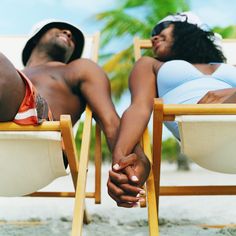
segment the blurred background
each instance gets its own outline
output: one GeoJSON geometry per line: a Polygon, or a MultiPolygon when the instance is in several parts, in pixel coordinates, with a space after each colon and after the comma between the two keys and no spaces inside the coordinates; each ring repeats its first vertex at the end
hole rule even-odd
{"type": "MultiPolygon", "coordinates": [[[[80,27],[85,34],[91,34],[100,30],[101,36],[99,56],[99,63],[104,69],[108,73],[111,83],[113,98],[120,116],[129,104],[130,100],[128,89],[128,77],[134,62],[133,53],[133,38],[136,36],[143,38],[149,38],[151,30],[155,24],[169,13],[173,13],[191,10],[200,17],[202,21],[215,31],[221,34],[223,38],[236,38],[236,1],[232,0],[206,0],[202,1],[196,0],[113,0],[88,0],[84,1],[80,0],[36,0],[32,1],[24,0],[19,1],[15,0],[1,0],[0,30],[0,35],[8,36],[25,35],[29,33],[32,26],[39,21],[50,18],[66,20],[80,27]]],[[[163,158],[171,162],[177,161],[177,168],[189,170],[188,161],[179,153],[179,145],[165,128],[163,137],[164,141],[163,148],[163,158]]],[[[103,153],[104,159],[110,160],[110,154],[103,139],[103,153]]],[[[79,148],[81,136],[81,131],[77,136],[77,143],[79,148]]],[[[91,147],[93,150],[93,141],[91,147]]]]}

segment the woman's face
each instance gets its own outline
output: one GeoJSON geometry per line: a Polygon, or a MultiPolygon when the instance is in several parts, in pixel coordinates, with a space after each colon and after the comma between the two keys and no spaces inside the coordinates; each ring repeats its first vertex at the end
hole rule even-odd
{"type": "Polygon", "coordinates": [[[172,46],[174,41],[173,34],[174,25],[172,24],[169,25],[169,26],[161,31],[160,34],[156,35],[151,38],[153,52],[156,57],[161,61],[165,61],[169,59],[172,55],[172,46]]]}

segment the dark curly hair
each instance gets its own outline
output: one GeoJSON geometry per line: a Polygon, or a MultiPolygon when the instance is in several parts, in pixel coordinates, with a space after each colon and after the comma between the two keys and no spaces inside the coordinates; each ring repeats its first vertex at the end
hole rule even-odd
{"type": "Polygon", "coordinates": [[[205,31],[201,29],[196,25],[185,22],[171,22],[174,26],[173,34],[174,42],[172,46],[172,50],[173,54],[171,57],[172,60],[177,59],[185,60],[191,63],[200,63],[221,62],[225,62],[226,59],[221,50],[215,45],[213,41],[214,33],[210,31],[205,31]]]}

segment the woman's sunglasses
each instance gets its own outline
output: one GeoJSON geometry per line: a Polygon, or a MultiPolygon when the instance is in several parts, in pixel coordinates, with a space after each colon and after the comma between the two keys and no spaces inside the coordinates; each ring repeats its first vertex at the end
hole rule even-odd
{"type": "Polygon", "coordinates": [[[162,22],[156,25],[153,29],[151,35],[153,37],[160,34],[162,30],[163,30],[168,27],[171,23],[174,23],[171,21],[165,21],[163,22],[162,22]]]}

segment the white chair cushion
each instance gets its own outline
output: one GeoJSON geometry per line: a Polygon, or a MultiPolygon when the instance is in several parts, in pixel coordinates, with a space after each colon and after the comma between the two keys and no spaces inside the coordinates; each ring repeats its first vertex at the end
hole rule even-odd
{"type": "Polygon", "coordinates": [[[193,116],[187,115],[189,116],[180,116],[176,117],[176,121],[178,121],[180,135],[181,141],[181,148],[182,152],[195,162],[201,166],[210,170],[224,173],[228,173],[232,174],[236,173],[236,157],[235,153],[236,147],[236,115],[199,115],[193,116]]]}

